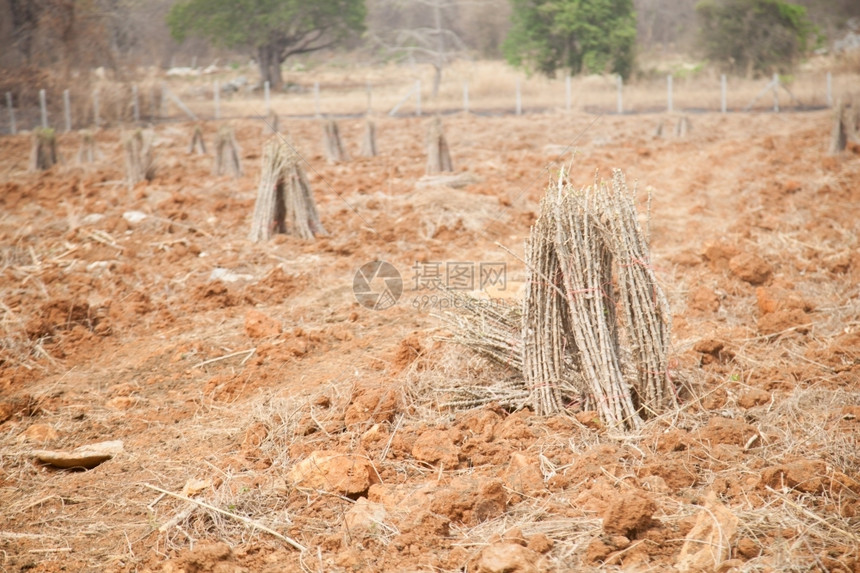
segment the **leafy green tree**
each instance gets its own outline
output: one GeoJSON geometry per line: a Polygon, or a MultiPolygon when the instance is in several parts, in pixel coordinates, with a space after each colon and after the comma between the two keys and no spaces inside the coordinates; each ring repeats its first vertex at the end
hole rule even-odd
{"type": "Polygon", "coordinates": [[[786,73],[814,46],[817,30],[809,19],[805,7],[780,0],[706,0],[699,3],[696,8],[700,24],[699,43],[706,57],[730,71],[751,76],[777,72],[786,73]]]}
{"type": "Polygon", "coordinates": [[[508,61],[513,65],[552,75],[559,69],[567,69],[574,74],[582,72],[594,73],[609,72],[617,73],[626,78],[632,73],[635,61],[636,19],[632,0],[512,0],[512,27],[503,45],[503,50],[508,61]]]}
{"type": "Polygon", "coordinates": [[[363,32],[366,9],[363,0],[180,0],[171,9],[166,19],[173,38],[182,41],[191,34],[205,38],[213,44],[229,48],[249,49],[257,59],[262,77],[276,89],[282,85],[280,66],[290,56],[319,50],[333,46],[353,34],[363,32]]]}

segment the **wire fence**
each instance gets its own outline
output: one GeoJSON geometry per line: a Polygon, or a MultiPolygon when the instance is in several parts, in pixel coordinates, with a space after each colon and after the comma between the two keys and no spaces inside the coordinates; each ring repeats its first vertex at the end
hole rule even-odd
{"type": "Polygon", "coordinates": [[[273,113],[287,117],[360,117],[366,114],[385,114],[396,117],[463,113],[488,116],[555,112],[621,114],[652,113],[715,113],[807,111],[833,107],[836,98],[851,92],[852,86],[860,85],[857,74],[834,75],[830,72],[810,72],[789,78],[776,75],[764,81],[722,77],[703,78],[667,75],[626,84],[619,76],[566,77],[555,79],[532,77],[455,75],[432,94],[432,82],[409,77],[374,82],[302,80],[287,82],[285,89],[276,92],[266,83],[254,85],[240,77],[231,80],[221,79],[167,77],[159,82],[103,85],[87,93],[65,89],[38,89],[38,97],[23,102],[11,92],[5,92],[6,119],[0,128],[5,135],[41,127],[63,131],[121,125],[191,120],[214,120],[263,117],[273,113]]]}

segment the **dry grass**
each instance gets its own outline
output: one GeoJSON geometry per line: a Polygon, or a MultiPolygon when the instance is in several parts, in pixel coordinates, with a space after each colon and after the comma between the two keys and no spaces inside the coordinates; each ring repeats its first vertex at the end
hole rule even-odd
{"type": "MultiPolygon", "coordinates": [[[[464,85],[468,84],[469,110],[475,112],[513,112],[519,82],[524,112],[567,110],[567,89],[564,77],[553,79],[538,75],[529,76],[499,61],[459,61],[446,68],[437,98],[430,98],[433,70],[428,66],[403,67],[392,65],[348,71],[323,67],[305,72],[286,72],[286,80],[299,88],[289,93],[272,94],[272,107],[278,114],[314,116],[317,105],[312,87],[317,80],[321,85],[319,105],[322,115],[361,115],[367,112],[367,81],[373,86],[372,113],[387,113],[402,101],[418,79],[422,84],[421,112],[427,114],[443,111],[462,111],[464,107],[464,85]]],[[[677,73],[673,80],[673,111],[719,111],[721,103],[719,74],[707,71],[677,73]]],[[[578,76],[571,79],[570,112],[615,112],[617,108],[617,79],[609,76],[578,76]]],[[[643,78],[629,81],[623,90],[623,112],[664,112],[668,110],[667,77],[661,74],[653,79],[643,78]]],[[[803,70],[783,80],[797,101],[804,106],[826,106],[825,71],[803,70]]],[[[737,111],[743,109],[760,94],[770,80],[731,77],[727,84],[727,109],[737,111]]],[[[221,98],[221,109],[224,116],[263,116],[262,94],[238,94],[221,98]]],[[[210,93],[203,95],[198,86],[184,89],[188,105],[201,117],[215,115],[210,93]]],[[[855,92],[860,73],[845,71],[833,74],[833,96],[855,92]]],[[[413,114],[418,110],[413,96],[400,108],[399,115],[413,114]]],[[[759,99],[756,108],[767,111],[773,108],[773,96],[768,94],[759,99]]],[[[782,109],[789,109],[795,104],[787,92],[781,91],[779,103],[782,109]]]]}

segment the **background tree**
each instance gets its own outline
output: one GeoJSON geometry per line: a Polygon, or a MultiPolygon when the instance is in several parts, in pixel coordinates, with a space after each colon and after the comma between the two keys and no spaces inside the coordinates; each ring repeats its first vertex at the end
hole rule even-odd
{"type": "Polygon", "coordinates": [[[636,18],[632,0],[513,0],[512,27],[504,44],[504,53],[510,64],[552,75],[559,69],[567,69],[572,73],[587,72],[591,73],[612,72],[628,77],[633,70],[635,55],[636,31],[636,18]]]}
{"type": "Polygon", "coordinates": [[[182,0],[173,6],[167,16],[168,25],[174,38],[182,42],[188,35],[198,35],[217,45],[229,48],[249,49],[257,60],[262,77],[276,89],[282,86],[281,64],[290,56],[328,48],[364,29],[365,8],[364,0],[319,0],[312,2],[304,0],[182,0]]]}
{"type": "Polygon", "coordinates": [[[749,76],[790,71],[800,58],[809,52],[817,35],[816,29],[809,19],[805,7],[780,0],[706,0],[698,4],[696,8],[700,23],[699,41],[705,55],[710,60],[733,72],[749,76]]]}
{"type": "Polygon", "coordinates": [[[382,48],[384,57],[402,57],[411,63],[427,63],[434,67],[433,96],[437,95],[444,69],[455,60],[480,55],[493,58],[500,56],[500,44],[508,25],[509,3],[505,0],[368,0],[368,37],[374,47],[382,48]]]}

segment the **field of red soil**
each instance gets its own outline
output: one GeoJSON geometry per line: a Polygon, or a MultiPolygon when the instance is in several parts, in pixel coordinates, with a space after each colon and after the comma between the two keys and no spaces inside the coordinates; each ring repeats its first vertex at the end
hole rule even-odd
{"type": "MultiPolygon", "coordinates": [[[[829,157],[830,113],[693,115],[690,134],[675,138],[670,116],[533,115],[518,117],[453,116],[443,119],[456,171],[475,178],[462,188],[416,186],[424,174],[426,118],[378,118],[378,156],[329,165],[322,156],[322,126],[313,120],[280,120],[308,162],[307,170],[328,236],[310,242],[282,235],[264,244],[247,241],[265,137],[259,121],[235,122],[245,173],[240,179],[212,176],[213,157],[187,153],[193,124],[157,125],[155,180],[128,188],[118,129],[95,135],[102,158],[90,165],[77,165],[78,134],[59,135],[63,164],[41,173],[28,173],[29,137],[0,137],[0,571],[314,571],[460,571],[484,573],[613,569],[644,571],[860,571],[860,158],[857,148],[829,157]],[[445,388],[483,385],[507,374],[446,339],[447,329],[415,288],[415,273],[433,263],[506,263],[507,286],[492,295],[518,299],[525,276],[522,251],[541,197],[562,164],[582,186],[620,167],[637,187],[643,217],[650,207],[651,261],[673,310],[671,372],[686,396],[679,409],[648,421],[643,430],[624,434],[603,426],[593,411],[545,418],[492,404],[470,409],[442,408],[445,388]],[[388,310],[367,310],[355,300],[352,277],[362,264],[379,259],[393,264],[403,276],[404,295],[388,310]],[[33,453],[118,440],[123,451],[91,470],[63,470],[37,461],[33,453]],[[556,158],[569,145],[575,153],[556,158]]],[[[364,120],[340,121],[346,147],[356,156],[364,120]]],[[[204,124],[204,137],[211,146],[217,125],[204,124]]]]}

